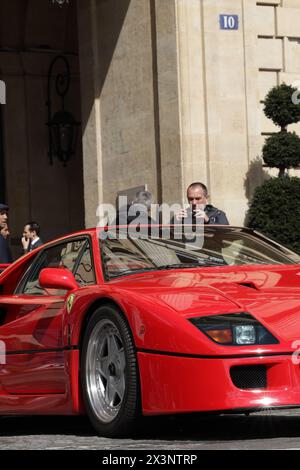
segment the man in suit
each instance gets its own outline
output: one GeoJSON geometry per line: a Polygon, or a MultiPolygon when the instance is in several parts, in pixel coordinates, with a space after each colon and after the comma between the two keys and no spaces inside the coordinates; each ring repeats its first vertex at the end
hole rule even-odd
{"type": "Polygon", "coordinates": [[[123,225],[129,224],[134,221],[137,221],[137,223],[143,223],[148,224],[155,223],[155,221],[151,219],[151,214],[152,194],[148,191],[138,191],[134,199],[131,204],[118,208],[116,220],[111,223],[111,225],[123,225]]]}
{"type": "MultiPolygon", "coordinates": [[[[0,264],[7,264],[12,262],[12,258],[7,238],[1,233],[0,234],[0,264]]],[[[8,213],[9,207],[5,204],[0,203],[0,225],[1,229],[6,225],[7,227],[8,213]]]]}
{"type": "Polygon", "coordinates": [[[2,236],[6,239],[8,239],[8,238],[10,234],[9,228],[7,223],[5,221],[4,223],[0,223],[0,232],[2,236]]]}
{"type": "Polygon", "coordinates": [[[31,221],[33,222],[28,222],[24,227],[22,240],[23,250],[24,254],[32,251],[42,245],[43,243],[40,237],[39,238],[40,230],[40,226],[37,222],[31,221]]]}
{"type": "Polygon", "coordinates": [[[0,203],[0,224],[7,223],[8,219],[8,213],[9,207],[5,204],[0,203]]]}

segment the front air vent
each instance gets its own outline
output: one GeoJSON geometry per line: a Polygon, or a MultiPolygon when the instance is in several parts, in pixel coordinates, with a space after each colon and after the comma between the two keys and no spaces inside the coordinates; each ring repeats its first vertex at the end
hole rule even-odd
{"type": "Polygon", "coordinates": [[[237,284],[244,287],[250,288],[256,290],[258,290],[257,285],[256,287],[255,283],[251,282],[239,282],[235,283],[237,284]]]}
{"type": "Polygon", "coordinates": [[[233,383],[237,388],[242,389],[262,389],[267,388],[267,371],[265,365],[251,365],[247,366],[235,366],[231,367],[230,372],[231,378],[233,383]]]}

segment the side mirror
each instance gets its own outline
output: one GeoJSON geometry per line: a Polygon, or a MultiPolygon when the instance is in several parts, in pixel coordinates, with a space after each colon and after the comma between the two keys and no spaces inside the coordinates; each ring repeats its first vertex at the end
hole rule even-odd
{"type": "Polygon", "coordinates": [[[39,277],[39,283],[42,288],[49,289],[74,290],[78,288],[78,285],[75,279],[73,274],[68,270],[64,268],[45,268],[40,271],[39,277]]]}

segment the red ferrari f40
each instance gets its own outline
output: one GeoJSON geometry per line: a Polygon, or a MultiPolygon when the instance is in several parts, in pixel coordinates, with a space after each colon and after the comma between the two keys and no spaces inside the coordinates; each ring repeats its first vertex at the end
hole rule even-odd
{"type": "Polygon", "coordinates": [[[154,236],[148,230],[132,236],[128,230],[92,229],[69,235],[48,243],[21,258],[5,269],[0,276],[0,415],[68,415],[87,414],[97,432],[104,436],[128,435],[142,416],[198,412],[249,412],[269,408],[300,407],[300,257],[286,248],[249,229],[225,226],[206,226],[196,243],[184,234],[180,237],[171,230],[166,237],[162,226],[154,236]]]}

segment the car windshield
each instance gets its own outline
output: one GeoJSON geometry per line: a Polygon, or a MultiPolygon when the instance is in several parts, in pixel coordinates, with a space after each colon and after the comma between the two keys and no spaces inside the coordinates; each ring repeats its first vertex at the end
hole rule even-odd
{"type": "Polygon", "coordinates": [[[126,231],[105,230],[99,238],[104,274],[107,279],[147,271],[179,268],[237,266],[248,265],[291,264],[300,264],[300,256],[275,242],[263,236],[248,229],[215,226],[204,229],[193,238],[194,231],[188,234],[181,229],[181,233],[160,228],[158,233],[143,233],[131,235],[126,231]]]}

